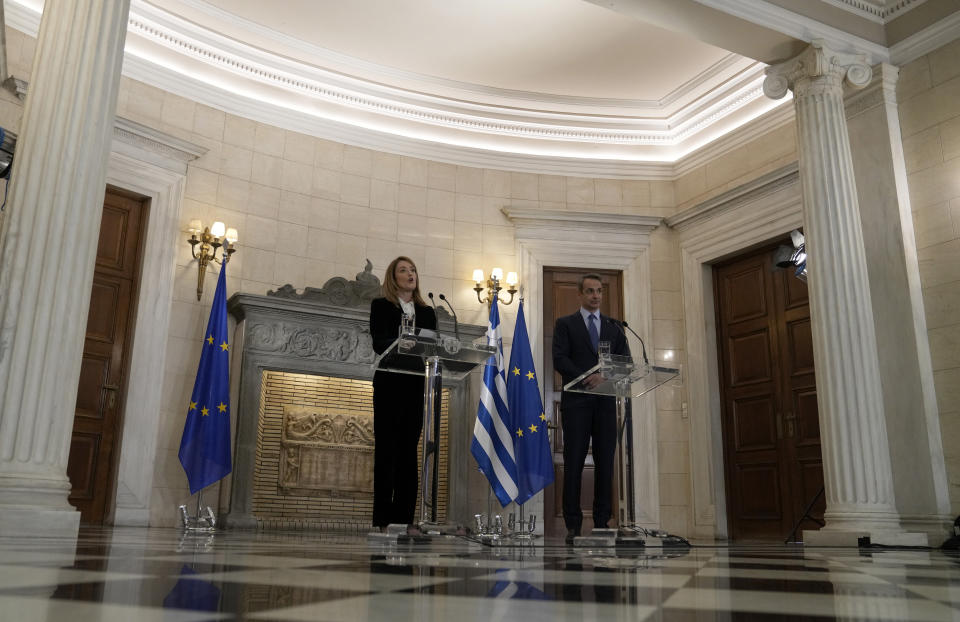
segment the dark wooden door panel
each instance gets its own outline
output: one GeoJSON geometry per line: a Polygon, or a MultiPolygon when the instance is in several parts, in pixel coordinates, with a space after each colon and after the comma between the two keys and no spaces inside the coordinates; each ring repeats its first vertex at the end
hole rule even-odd
{"type": "Polygon", "coordinates": [[[67,471],[72,486],[71,501],[83,500],[88,502],[94,499],[95,477],[100,450],[101,434],[92,434],[75,431],[72,436],[67,471]]]}
{"type": "Polygon", "coordinates": [[[767,523],[774,523],[773,527],[778,529],[782,519],[782,497],[780,489],[780,482],[781,478],[777,461],[741,464],[737,466],[738,478],[741,483],[739,488],[738,503],[740,512],[745,519],[767,523]]]}
{"type": "MultiPolygon", "coordinates": [[[[86,337],[87,341],[98,341],[111,346],[117,339],[117,330],[123,330],[126,318],[118,316],[119,307],[125,292],[123,292],[125,280],[101,274],[95,274],[91,295],[87,324],[86,337]]],[[[129,289],[129,280],[125,282],[129,289]]]]}
{"type": "Polygon", "coordinates": [[[765,276],[762,266],[754,262],[740,267],[740,269],[728,272],[724,280],[724,300],[725,315],[730,323],[738,323],[753,319],[764,320],[768,312],[767,289],[765,276]]]}
{"type": "MultiPolygon", "coordinates": [[[[733,540],[784,539],[822,485],[821,452],[807,287],[788,270],[774,270],[772,261],[775,244],[716,265],[714,273],[723,412],[722,421],[729,530],[733,540]]],[[[814,506],[814,516],[822,517],[823,501],[814,506]]],[[[805,521],[802,528],[817,528],[817,522],[805,521]]]]}
{"type": "Polygon", "coordinates": [[[730,388],[735,389],[741,388],[745,385],[753,385],[759,383],[769,383],[773,381],[774,375],[770,357],[771,344],[769,330],[765,327],[752,332],[738,335],[731,335],[727,341],[727,362],[730,372],[730,388]]]}
{"type": "MultiPolygon", "coordinates": [[[[579,278],[586,273],[597,273],[601,278],[604,291],[601,313],[618,319],[623,317],[622,275],[621,271],[551,267],[545,267],[543,276],[544,302],[543,330],[544,338],[544,393],[545,407],[553,409],[554,417],[550,425],[555,476],[554,482],[546,489],[544,499],[545,535],[555,537],[564,535],[566,530],[562,515],[563,443],[559,404],[562,388],[560,375],[553,370],[552,359],[552,344],[554,323],[558,317],[571,314],[579,308],[578,289],[579,278]]],[[[592,505],[594,485],[594,471],[592,456],[588,455],[583,472],[581,492],[581,509],[584,515],[583,529],[586,534],[592,527],[592,505]]],[[[620,479],[615,477],[613,489],[613,525],[619,513],[618,487],[620,479]]]]}
{"type": "Polygon", "coordinates": [[[730,403],[731,416],[730,421],[733,426],[733,438],[735,451],[742,455],[752,452],[765,451],[774,453],[777,449],[777,433],[775,419],[776,408],[773,395],[768,394],[754,397],[735,400],[730,403]]]}
{"type": "Polygon", "coordinates": [[[139,276],[139,256],[141,229],[145,211],[144,200],[108,189],[105,198],[95,270],[88,313],[86,337],[79,381],[75,416],[67,471],[72,487],[69,501],[81,511],[81,521],[90,524],[102,524],[109,511],[109,500],[115,487],[115,475],[120,423],[120,410],[122,406],[134,308],[133,302],[139,276]]]}

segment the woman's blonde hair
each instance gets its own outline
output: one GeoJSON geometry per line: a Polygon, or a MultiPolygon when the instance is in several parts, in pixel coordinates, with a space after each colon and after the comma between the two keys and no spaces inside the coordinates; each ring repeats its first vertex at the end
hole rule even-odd
{"type": "Polygon", "coordinates": [[[426,302],[422,298],[419,287],[419,273],[415,264],[409,257],[403,256],[399,256],[391,262],[387,268],[382,286],[383,296],[395,304],[399,305],[399,299],[398,295],[399,287],[397,283],[395,273],[398,262],[405,261],[412,265],[417,274],[417,284],[413,292],[412,299],[416,305],[426,306],[426,302]]]}

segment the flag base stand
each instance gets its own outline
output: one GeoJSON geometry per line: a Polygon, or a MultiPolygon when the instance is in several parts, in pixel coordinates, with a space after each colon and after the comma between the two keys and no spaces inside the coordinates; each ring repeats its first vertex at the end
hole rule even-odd
{"type": "Polygon", "coordinates": [[[407,524],[389,524],[384,531],[372,531],[367,534],[367,543],[388,545],[393,544],[426,544],[442,537],[466,536],[468,531],[461,526],[450,524],[424,522],[418,525],[421,533],[417,534],[409,534],[407,524]]]}
{"type": "Polygon", "coordinates": [[[572,543],[575,548],[609,548],[626,549],[649,548],[661,548],[690,549],[690,543],[682,537],[669,534],[662,530],[637,527],[620,527],[619,529],[613,528],[594,529],[589,536],[577,536],[572,543]]]}
{"type": "Polygon", "coordinates": [[[213,532],[216,528],[216,518],[214,512],[210,506],[203,507],[202,500],[202,488],[197,494],[197,507],[195,516],[189,516],[186,504],[183,504],[178,507],[184,532],[213,532]]]}

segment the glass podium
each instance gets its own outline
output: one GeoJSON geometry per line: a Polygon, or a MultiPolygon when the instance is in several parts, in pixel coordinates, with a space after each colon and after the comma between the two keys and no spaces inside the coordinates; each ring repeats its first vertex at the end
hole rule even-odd
{"type": "Polygon", "coordinates": [[[627,436],[628,450],[625,457],[623,447],[624,428],[630,419],[628,411],[630,399],[644,395],[678,376],[680,369],[646,362],[635,363],[630,356],[602,353],[598,357],[599,363],[562,387],[566,391],[615,397],[617,422],[617,460],[620,474],[623,479],[621,503],[627,505],[627,520],[616,529],[595,528],[590,536],[581,536],[574,539],[574,546],[645,546],[644,536],[662,539],[670,535],[658,530],[648,530],[637,525],[634,499],[635,493],[632,462],[632,436],[627,436]],[[584,381],[595,374],[600,374],[600,382],[591,387],[587,386],[584,381]]]}
{"type": "MultiPolygon", "coordinates": [[[[444,533],[446,527],[437,523],[438,462],[442,377],[457,380],[462,379],[496,353],[496,348],[486,344],[486,337],[481,337],[471,343],[461,342],[458,338],[405,324],[400,327],[399,337],[371,364],[374,369],[424,377],[423,424],[423,449],[420,478],[420,489],[419,526],[424,534],[444,533]]],[[[370,534],[395,540],[398,535],[406,535],[406,524],[401,531],[397,526],[389,526],[385,534],[370,534]]]]}

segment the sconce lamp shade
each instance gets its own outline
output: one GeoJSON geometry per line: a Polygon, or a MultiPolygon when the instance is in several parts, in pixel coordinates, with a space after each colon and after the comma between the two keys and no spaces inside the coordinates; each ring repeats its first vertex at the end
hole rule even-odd
{"type": "Polygon", "coordinates": [[[223,237],[225,231],[225,227],[224,223],[220,221],[213,222],[211,229],[211,234],[215,237],[219,238],[223,237]]]}
{"type": "Polygon", "coordinates": [[[238,233],[236,229],[231,227],[226,230],[225,236],[228,241],[232,244],[236,243],[238,239],[238,233]]]}
{"type": "Polygon", "coordinates": [[[496,267],[491,270],[490,279],[484,282],[484,271],[476,268],[473,272],[473,279],[475,282],[473,289],[477,295],[478,302],[490,305],[495,298],[500,304],[507,305],[511,304],[515,293],[517,292],[518,276],[516,272],[509,272],[507,275],[506,286],[506,291],[510,296],[509,300],[504,300],[498,297],[499,292],[504,289],[502,284],[503,280],[503,272],[502,268],[496,267]],[[485,296],[481,296],[484,292],[486,288],[487,293],[485,296]]]}
{"type": "Polygon", "coordinates": [[[203,229],[202,221],[198,219],[194,219],[189,222],[188,228],[188,232],[195,234],[201,233],[203,229]]]}

